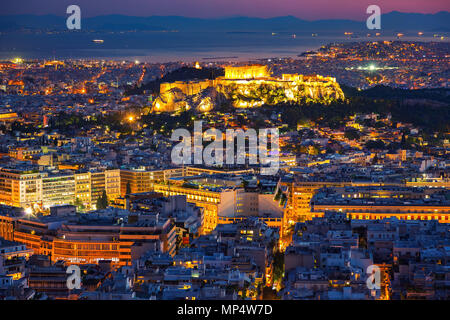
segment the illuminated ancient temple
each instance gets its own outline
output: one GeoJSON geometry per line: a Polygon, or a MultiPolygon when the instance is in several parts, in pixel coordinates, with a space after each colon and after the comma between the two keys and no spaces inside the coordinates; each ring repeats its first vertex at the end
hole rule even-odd
{"type": "Polygon", "coordinates": [[[225,67],[225,76],[210,80],[179,81],[170,83],[160,83],[160,94],[153,103],[153,112],[171,112],[193,108],[201,112],[207,112],[213,110],[219,99],[228,99],[235,108],[249,108],[264,105],[275,105],[281,103],[300,103],[304,101],[322,102],[326,103],[332,100],[344,99],[344,95],[335,78],[316,75],[308,76],[296,74],[283,74],[281,78],[273,77],[266,65],[250,65],[246,66],[231,66],[225,67]]]}
{"type": "Polygon", "coordinates": [[[266,65],[250,65],[246,66],[230,66],[225,68],[225,79],[253,79],[270,78],[270,73],[266,65]]]}

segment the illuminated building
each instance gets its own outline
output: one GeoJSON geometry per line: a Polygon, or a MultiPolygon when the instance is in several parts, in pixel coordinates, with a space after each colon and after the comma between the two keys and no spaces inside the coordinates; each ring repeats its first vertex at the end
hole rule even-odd
{"type": "MultiPolygon", "coordinates": [[[[167,197],[163,197],[160,193],[152,192],[147,192],[145,193],[129,194],[125,196],[125,207],[134,213],[145,213],[154,214],[158,213],[160,218],[170,218],[176,226],[177,238],[177,248],[187,245],[191,242],[191,240],[199,236],[199,232],[204,220],[203,209],[196,206],[192,203],[187,202],[185,196],[180,195],[167,197]]],[[[119,208],[120,204],[117,205],[119,208]]]]}
{"type": "Polygon", "coordinates": [[[120,196],[120,170],[118,169],[111,169],[109,170],[105,170],[105,188],[106,194],[109,200],[113,200],[120,196]]]}
{"type": "Polygon", "coordinates": [[[49,207],[53,205],[62,204],[73,204],[75,199],[75,181],[73,173],[58,172],[60,173],[44,173],[42,179],[42,203],[43,207],[49,207]]]}
{"type": "Polygon", "coordinates": [[[120,169],[113,169],[102,171],[91,171],[74,173],[70,170],[60,171],[45,171],[39,172],[36,167],[20,167],[14,168],[0,168],[0,204],[26,208],[48,208],[54,205],[65,204],[75,204],[77,197],[86,208],[93,208],[98,198],[102,196],[103,190],[107,193],[108,200],[112,200],[120,196],[120,169]]]}
{"type": "Polygon", "coordinates": [[[99,172],[89,172],[90,174],[91,188],[91,206],[97,205],[96,204],[98,199],[103,196],[103,192],[105,189],[105,173],[101,171],[97,171],[99,172]]]}
{"type": "Polygon", "coordinates": [[[240,175],[239,174],[254,172],[252,169],[225,171],[212,168],[204,168],[187,166],[179,168],[160,169],[162,170],[146,169],[145,167],[124,169],[120,169],[120,195],[125,196],[127,192],[127,185],[129,185],[131,193],[140,193],[152,191],[153,185],[156,182],[162,182],[174,177],[193,176],[203,174],[218,174],[223,173],[240,175]]]}
{"type": "Polygon", "coordinates": [[[120,196],[120,169],[109,169],[104,171],[94,171],[80,172],[75,174],[75,196],[82,204],[88,208],[95,208],[98,198],[100,198],[105,190],[109,202],[120,196]]]}
{"type": "Polygon", "coordinates": [[[313,217],[320,217],[327,211],[336,211],[346,213],[348,217],[355,219],[376,220],[394,217],[404,220],[437,220],[442,223],[450,223],[450,202],[443,200],[439,193],[443,191],[442,189],[421,189],[408,187],[392,186],[367,186],[365,187],[354,187],[334,188],[327,190],[322,190],[316,194],[311,203],[311,213],[313,217]]]}
{"type": "Polygon", "coordinates": [[[238,175],[255,173],[253,169],[242,169],[228,170],[224,170],[206,167],[201,167],[187,166],[185,167],[184,168],[184,175],[187,176],[192,176],[204,174],[210,175],[217,174],[238,175]]]}
{"type": "Polygon", "coordinates": [[[29,287],[38,293],[43,293],[55,299],[67,299],[69,294],[67,283],[68,274],[66,272],[66,266],[60,262],[52,266],[51,263],[47,256],[36,255],[31,257],[30,261],[32,261],[28,277],[28,283],[29,287]]]}
{"type": "Polygon", "coordinates": [[[17,120],[18,118],[18,116],[16,112],[0,112],[0,123],[13,122],[17,120]]]}
{"type": "Polygon", "coordinates": [[[41,175],[37,170],[23,167],[25,168],[0,168],[0,203],[2,204],[19,207],[30,207],[36,203],[40,203],[42,199],[42,182],[41,175]]]}
{"type": "Polygon", "coordinates": [[[166,184],[155,183],[153,189],[156,192],[161,193],[165,196],[180,195],[185,195],[188,202],[194,203],[195,205],[204,209],[204,218],[201,233],[205,234],[210,232],[216,228],[217,224],[227,224],[242,221],[249,217],[255,217],[260,220],[265,222],[272,227],[280,227],[281,222],[282,210],[273,199],[273,194],[260,194],[257,192],[247,192],[244,188],[240,187],[240,178],[234,180],[232,176],[220,175],[213,175],[199,178],[198,176],[186,177],[182,180],[172,179],[166,184]],[[183,184],[183,180],[190,181],[188,185],[183,184]]]}
{"type": "Polygon", "coordinates": [[[33,254],[32,250],[26,248],[26,246],[22,244],[2,239],[0,239],[0,258],[7,259],[5,260],[10,259],[18,257],[23,257],[27,259],[33,254]]]}
{"type": "Polygon", "coordinates": [[[240,66],[234,67],[230,66],[225,68],[225,79],[249,79],[266,78],[270,78],[270,73],[266,65],[250,65],[248,66],[240,66]]]}
{"type": "Polygon", "coordinates": [[[153,184],[156,182],[166,181],[169,177],[179,177],[185,175],[183,174],[184,168],[178,168],[158,170],[148,170],[143,167],[139,168],[125,169],[120,169],[120,194],[124,197],[127,193],[127,185],[130,189],[131,193],[140,193],[152,191],[153,184]]]}
{"type": "Polygon", "coordinates": [[[47,216],[30,219],[23,217],[13,217],[5,215],[0,215],[0,231],[11,240],[25,244],[34,254],[50,256],[52,261],[64,260],[67,264],[76,264],[97,263],[101,260],[111,260],[113,265],[130,265],[131,261],[147,250],[155,250],[174,255],[176,247],[176,229],[169,218],[160,218],[156,215],[148,215],[137,215],[135,219],[125,224],[117,224],[109,218],[82,223],[69,223],[66,217],[47,216]],[[13,227],[12,238],[10,231],[13,227]]]}
{"type": "Polygon", "coordinates": [[[0,237],[1,237],[6,240],[11,241],[14,239],[14,228],[15,222],[17,219],[13,217],[5,215],[0,215],[0,237]]]}
{"type": "Polygon", "coordinates": [[[280,193],[280,205],[282,205],[284,209],[282,220],[280,233],[281,237],[280,245],[284,248],[290,243],[290,236],[292,232],[292,228],[296,222],[311,219],[311,214],[310,201],[317,191],[323,187],[330,186],[340,186],[346,184],[343,182],[326,182],[304,181],[286,182],[280,181],[277,193],[280,193]]]}
{"type": "MultiPolygon", "coordinates": [[[[195,167],[178,168],[161,170],[145,170],[145,168],[135,169],[121,169],[121,193],[124,197],[128,187],[132,194],[137,194],[152,191],[163,194],[164,196],[181,195],[185,195],[188,201],[204,209],[204,218],[202,228],[202,233],[208,233],[213,230],[218,223],[233,223],[231,222],[242,220],[242,217],[237,217],[239,210],[243,210],[240,206],[237,195],[240,191],[228,189],[216,190],[210,190],[206,187],[197,189],[183,186],[175,179],[181,177],[190,177],[204,174],[208,175],[221,174],[235,175],[252,172],[254,170],[243,170],[225,171],[216,169],[195,167]],[[163,183],[170,180],[170,185],[163,183]]],[[[277,224],[278,219],[268,219],[268,223],[277,224]]],[[[118,205],[124,208],[124,203],[118,205]]],[[[260,195],[263,197],[268,195],[260,195]]]]}
{"type": "Polygon", "coordinates": [[[448,178],[417,178],[410,180],[406,181],[406,186],[415,187],[419,187],[438,188],[445,188],[449,189],[450,187],[450,179],[448,178]]]}
{"type": "Polygon", "coordinates": [[[121,194],[123,195],[127,194],[127,188],[129,188],[129,193],[138,193],[147,192],[151,190],[152,185],[153,181],[163,178],[163,175],[159,173],[154,173],[150,171],[135,169],[131,169],[127,170],[121,169],[120,172],[121,190],[121,194]]]}
{"type": "Polygon", "coordinates": [[[180,81],[160,84],[160,94],[153,103],[153,112],[172,112],[183,109],[195,108],[202,112],[206,112],[212,110],[219,93],[227,99],[231,100],[234,106],[238,108],[244,108],[260,106],[264,104],[272,105],[284,102],[297,102],[306,98],[315,100],[344,99],[344,95],[335,78],[317,75],[309,76],[294,74],[283,74],[281,78],[272,77],[266,65],[252,65],[235,67],[231,66],[225,67],[225,76],[210,80],[180,81]],[[281,95],[274,92],[282,93],[281,95]]]}
{"type": "Polygon", "coordinates": [[[91,183],[90,176],[89,172],[85,172],[81,173],[75,173],[74,178],[75,176],[75,203],[80,203],[84,205],[82,206],[89,207],[90,207],[91,203],[91,183]]]}
{"type": "MultiPolygon", "coordinates": [[[[153,191],[154,183],[165,181],[172,178],[190,175],[224,173],[220,170],[190,167],[159,170],[148,170],[144,168],[132,169],[115,169],[83,171],[74,172],[70,170],[56,171],[38,171],[37,167],[24,166],[13,168],[0,168],[0,204],[26,208],[41,209],[62,204],[82,204],[85,209],[95,209],[97,201],[105,191],[109,202],[125,195],[129,185],[131,193],[139,193],[153,191]]],[[[251,170],[228,171],[229,174],[240,174],[244,172],[251,172],[251,170]]]]}
{"type": "Polygon", "coordinates": [[[13,280],[17,280],[22,279],[25,274],[25,261],[33,254],[33,250],[27,249],[25,245],[19,243],[6,240],[0,238],[0,276],[5,275],[12,278],[13,280]]]}
{"type": "Polygon", "coordinates": [[[114,265],[131,265],[132,255],[153,248],[160,251],[169,253],[171,255],[175,254],[176,237],[175,228],[169,219],[160,219],[151,217],[150,220],[139,216],[137,222],[120,225],[113,225],[107,222],[80,225],[64,224],[58,231],[59,238],[53,240],[53,245],[52,260],[56,261],[61,259],[70,263],[78,264],[93,263],[98,263],[99,260],[111,260],[114,265]]]}
{"type": "Polygon", "coordinates": [[[447,206],[433,206],[427,199],[431,197],[434,192],[439,192],[438,188],[425,191],[394,184],[390,185],[382,185],[378,183],[354,183],[347,181],[326,182],[322,181],[304,181],[299,180],[290,182],[280,181],[278,188],[278,199],[284,208],[282,223],[280,244],[284,247],[290,244],[293,225],[299,221],[309,220],[314,217],[322,217],[325,211],[338,211],[347,212],[353,219],[381,219],[386,217],[395,216],[401,219],[413,220],[418,219],[436,219],[442,222],[448,222],[447,206]],[[372,198],[374,202],[378,199],[416,199],[426,199],[422,204],[417,206],[391,203],[384,205],[372,205],[360,203],[356,204],[357,199],[372,198]],[[312,204],[312,200],[322,188],[331,188],[337,192],[333,199],[321,200],[312,204]],[[344,192],[350,188],[362,191],[344,192]],[[353,198],[355,203],[351,204],[353,198]]]}
{"type": "Polygon", "coordinates": [[[9,153],[9,156],[18,160],[29,160],[34,155],[40,154],[43,151],[39,148],[40,149],[32,149],[24,147],[17,147],[19,148],[10,149],[8,155],[9,153]]]}
{"type": "Polygon", "coordinates": [[[165,196],[178,195],[185,195],[188,202],[194,203],[198,207],[204,208],[204,223],[202,226],[202,233],[208,233],[214,229],[217,225],[218,221],[218,216],[219,204],[222,196],[222,192],[217,192],[200,189],[195,189],[186,187],[161,184],[154,184],[153,190],[156,192],[161,193],[165,196]]]}
{"type": "Polygon", "coordinates": [[[14,241],[25,244],[29,249],[33,250],[33,254],[38,254],[51,256],[52,251],[52,237],[47,236],[52,233],[51,230],[61,225],[63,220],[55,217],[47,217],[37,220],[36,219],[32,220],[26,217],[15,219],[13,236],[14,241]]]}

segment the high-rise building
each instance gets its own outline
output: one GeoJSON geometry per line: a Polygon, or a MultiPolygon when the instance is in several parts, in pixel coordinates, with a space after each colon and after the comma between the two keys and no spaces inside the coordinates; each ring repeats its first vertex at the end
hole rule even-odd
{"type": "Polygon", "coordinates": [[[65,204],[73,204],[75,201],[75,180],[73,172],[65,172],[47,173],[47,172],[43,174],[42,181],[42,204],[44,208],[48,208],[54,205],[65,204]]]}
{"type": "Polygon", "coordinates": [[[38,205],[42,200],[42,177],[40,172],[34,168],[23,166],[25,167],[9,168],[0,168],[0,204],[2,204],[20,207],[29,207],[37,203],[38,205]]]}
{"type": "Polygon", "coordinates": [[[87,209],[94,209],[98,199],[102,196],[105,191],[109,201],[113,200],[120,196],[120,169],[114,169],[83,171],[75,172],[71,170],[39,171],[38,167],[26,166],[18,166],[14,168],[0,168],[0,204],[33,209],[47,209],[52,206],[63,204],[74,204],[81,205],[87,209]]]}

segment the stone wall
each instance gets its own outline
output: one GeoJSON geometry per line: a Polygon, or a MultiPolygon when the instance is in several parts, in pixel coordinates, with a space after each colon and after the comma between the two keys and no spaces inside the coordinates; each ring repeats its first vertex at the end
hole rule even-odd
{"type": "Polygon", "coordinates": [[[217,103],[216,98],[220,96],[229,100],[237,108],[244,108],[257,107],[263,105],[275,105],[281,103],[301,103],[307,101],[314,101],[327,103],[332,100],[340,100],[345,98],[343,92],[335,78],[316,75],[307,76],[299,74],[283,74],[281,78],[270,77],[267,66],[259,65],[238,67],[225,67],[225,77],[220,77],[214,80],[180,81],[169,83],[161,83],[160,88],[160,96],[153,102],[153,111],[162,112],[172,112],[182,109],[188,109],[193,108],[201,112],[211,111],[217,103]]]}

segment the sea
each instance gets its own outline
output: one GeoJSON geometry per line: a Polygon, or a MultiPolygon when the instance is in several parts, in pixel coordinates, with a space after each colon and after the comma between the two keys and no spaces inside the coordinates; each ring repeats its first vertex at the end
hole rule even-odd
{"type": "MultiPolygon", "coordinates": [[[[190,62],[195,61],[245,61],[257,59],[296,57],[303,52],[317,49],[326,44],[340,42],[368,41],[399,40],[395,32],[383,33],[379,36],[375,36],[375,32],[370,32],[370,36],[364,33],[347,36],[342,32],[325,32],[313,34],[309,32],[282,32],[278,33],[264,32],[210,32],[206,31],[198,32],[171,31],[159,32],[110,32],[96,33],[68,31],[60,33],[45,33],[35,34],[13,33],[0,33],[0,60],[7,60],[19,57],[25,59],[88,59],[123,60],[162,63],[180,61],[190,62]],[[102,39],[103,43],[95,43],[93,39],[102,39]]],[[[425,33],[419,37],[417,33],[405,34],[400,40],[417,41],[449,41],[447,33],[443,39],[431,33],[425,33]]]]}

